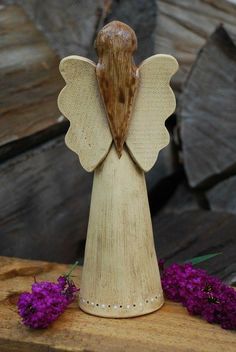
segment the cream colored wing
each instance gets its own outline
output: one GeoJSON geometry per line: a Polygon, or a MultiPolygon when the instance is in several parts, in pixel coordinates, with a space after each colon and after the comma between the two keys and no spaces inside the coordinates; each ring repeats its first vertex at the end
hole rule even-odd
{"type": "Polygon", "coordinates": [[[126,143],[131,155],[136,163],[145,171],[149,171],[152,167],[157,159],[159,151],[169,143],[169,135],[165,125],[165,120],[174,112],[176,104],[173,92],[169,84],[171,77],[178,69],[178,63],[174,57],[167,55],[154,55],[143,62],[139,68],[140,81],[135,101],[126,143]]]}
{"type": "Polygon", "coordinates": [[[61,112],[70,122],[70,127],[65,138],[66,145],[78,155],[81,163],[85,170],[89,171],[93,171],[106,156],[112,142],[112,138],[109,127],[107,122],[106,115],[100,95],[95,70],[96,66],[93,62],[85,58],[77,56],[70,56],[61,60],[60,67],[60,71],[66,82],[66,86],[62,90],[58,98],[58,105],[61,112]]]}

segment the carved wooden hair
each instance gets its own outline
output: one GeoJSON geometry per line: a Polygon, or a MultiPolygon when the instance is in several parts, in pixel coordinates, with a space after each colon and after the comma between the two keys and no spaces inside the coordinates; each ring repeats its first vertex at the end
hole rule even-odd
{"type": "Polygon", "coordinates": [[[113,21],[104,27],[98,34],[95,44],[95,46],[99,59],[96,69],[96,73],[99,85],[100,91],[105,107],[109,124],[111,131],[118,155],[121,156],[123,147],[127,134],[132,111],[132,108],[138,84],[138,71],[133,60],[133,54],[137,47],[137,39],[134,31],[127,25],[118,21],[113,21]]]}

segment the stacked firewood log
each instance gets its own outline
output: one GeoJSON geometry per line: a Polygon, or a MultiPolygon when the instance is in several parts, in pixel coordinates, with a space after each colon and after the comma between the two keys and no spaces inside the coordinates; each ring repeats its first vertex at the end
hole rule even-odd
{"type": "Polygon", "coordinates": [[[137,64],[147,57],[155,53],[171,54],[177,58],[180,68],[171,83],[177,97],[177,112],[167,120],[167,125],[171,138],[170,145],[161,151],[157,163],[147,176],[147,184],[158,256],[164,258],[169,262],[186,260],[195,256],[218,252],[223,254],[204,264],[210,272],[220,276],[230,283],[236,282],[236,265],[235,261],[236,243],[236,23],[236,3],[232,0],[153,0],[147,1],[123,0],[73,1],[5,0],[0,8],[0,75],[2,83],[0,93],[0,178],[1,182],[0,193],[1,204],[0,213],[0,255],[5,255],[72,263],[77,257],[82,261],[86,235],[92,180],[92,175],[85,172],[80,165],[76,156],[64,146],[64,135],[68,128],[68,121],[61,116],[56,106],[57,96],[64,84],[58,70],[59,59],[72,53],[96,59],[93,42],[99,29],[110,20],[118,19],[132,26],[137,33],[139,46],[135,59],[137,64]]]}

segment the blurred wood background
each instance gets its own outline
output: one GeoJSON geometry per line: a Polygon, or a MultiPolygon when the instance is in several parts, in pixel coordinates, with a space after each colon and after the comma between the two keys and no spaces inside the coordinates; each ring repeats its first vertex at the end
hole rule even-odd
{"type": "Polygon", "coordinates": [[[173,54],[180,64],[180,69],[172,81],[172,86],[177,96],[177,111],[168,119],[167,124],[171,137],[171,144],[161,151],[158,162],[146,176],[158,256],[172,262],[214,252],[222,252],[221,257],[216,257],[203,265],[212,273],[220,276],[230,283],[236,282],[236,238],[234,228],[236,224],[236,48],[236,2],[232,0],[134,0],[60,0],[31,0],[2,0],[0,7],[0,76],[1,80],[0,103],[0,178],[1,182],[0,193],[0,255],[69,263],[79,258],[82,264],[88,217],[92,180],[92,176],[82,169],[76,156],[64,146],[64,135],[68,128],[68,121],[61,116],[56,105],[58,93],[64,85],[58,69],[60,58],[73,54],[85,56],[97,61],[93,45],[98,30],[109,21],[118,19],[132,26],[138,36],[138,50],[135,58],[137,64],[154,53],[173,54]]]}

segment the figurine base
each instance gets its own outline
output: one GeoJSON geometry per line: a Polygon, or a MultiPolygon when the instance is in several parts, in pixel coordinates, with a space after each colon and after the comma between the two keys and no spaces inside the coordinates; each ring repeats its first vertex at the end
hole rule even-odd
{"type": "Polygon", "coordinates": [[[146,303],[146,302],[141,305],[140,304],[134,305],[121,306],[117,305],[104,305],[98,306],[95,304],[84,302],[80,298],[79,305],[80,309],[89,314],[102,317],[111,318],[127,318],[140,316],[148,314],[156,311],[162,307],[164,303],[164,298],[162,297],[146,303]]]}

